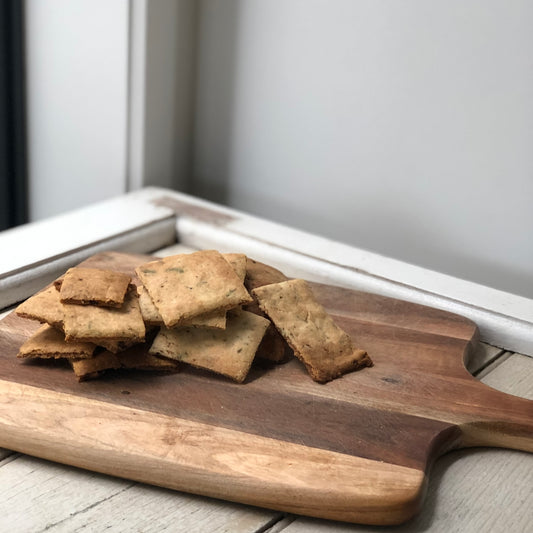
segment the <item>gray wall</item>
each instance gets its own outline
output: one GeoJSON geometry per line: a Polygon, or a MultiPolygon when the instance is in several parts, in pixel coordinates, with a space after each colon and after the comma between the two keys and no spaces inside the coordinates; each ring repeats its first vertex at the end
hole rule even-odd
{"type": "Polygon", "coordinates": [[[528,1],[462,0],[431,2],[424,0],[344,0],[204,1],[200,13],[193,189],[197,194],[258,214],[393,257],[533,298],[533,208],[533,3],[528,1]]]}

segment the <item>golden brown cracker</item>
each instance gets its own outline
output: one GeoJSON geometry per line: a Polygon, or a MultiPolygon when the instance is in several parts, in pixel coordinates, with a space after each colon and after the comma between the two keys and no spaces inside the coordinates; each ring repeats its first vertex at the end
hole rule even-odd
{"type": "Polygon", "coordinates": [[[103,339],[118,341],[141,342],[145,339],[145,327],[136,293],[128,290],[122,308],[107,308],[103,307],[71,304],[63,304],[65,309],[64,328],[66,340],[83,340],[97,343],[103,339]]]}
{"type": "MultiPolygon", "coordinates": [[[[221,329],[225,329],[226,325],[226,310],[216,310],[202,315],[198,315],[187,321],[179,324],[185,326],[201,327],[221,329]]],[[[231,266],[241,281],[244,282],[244,279],[246,271],[246,257],[244,254],[236,253],[225,253],[221,255],[231,266]]]]}
{"type": "Polygon", "coordinates": [[[20,348],[17,357],[22,358],[32,358],[55,359],[61,358],[70,359],[78,359],[91,357],[96,349],[96,345],[86,342],[77,342],[67,343],[62,332],[47,324],[43,324],[20,348]]]}
{"type": "Polygon", "coordinates": [[[60,298],[62,303],[85,305],[94,305],[106,307],[120,308],[123,304],[127,289],[131,281],[131,277],[121,272],[94,268],[74,267],[68,270],[64,276],[60,288],[60,298]]]}
{"type": "Polygon", "coordinates": [[[164,258],[138,267],[136,271],[156,307],[161,315],[166,326],[170,328],[186,321],[198,315],[202,315],[217,310],[223,311],[253,300],[233,269],[220,253],[214,250],[208,250],[186,254],[181,254],[164,258]]]}
{"type": "Polygon", "coordinates": [[[264,334],[270,323],[267,319],[239,309],[229,313],[225,330],[210,330],[188,327],[170,329],[162,328],[156,337],[149,351],[153,354],[157,354],[224,375],[238,382],[243,382],[248,373],[258,347],[264,334]]]}
{"type": "Polygon", "coordinates": [[[335,323],[322,305],[317,302],[308,284],[303,280],[296,279],[275,284],[266,285],[252,290],[262,310],[266,313],[297,356],[305,365],[312,378],[319,382],[327,382],[341,375],[365,366],[371,366],[372,362],[365,351],[354,348],[351,337],[339,327],[335,323]]]}
{"type": "Polygon", "coordinates": [[[63,329],[64,309],[63,305],[60,301],[60,297],[59,293],[53,285],[50,286],[32,296],[18,306],[15,310],[16,314],[21,317],[36,320],[43,323],[46,323],[59,329],[63,329]]]}

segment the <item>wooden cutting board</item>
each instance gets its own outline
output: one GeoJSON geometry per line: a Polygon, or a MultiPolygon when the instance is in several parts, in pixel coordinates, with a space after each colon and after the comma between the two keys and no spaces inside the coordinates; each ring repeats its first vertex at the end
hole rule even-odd
{"type": "MultiPolygon", "coordinates": [[[[372,524],[396,524],[406,521],[421,509],[432,463],[447,450],[470,446],[500,446],[533,452],[533,402],[490,389],[471,376],[463,364],[477,344],[477,326],[463,317],[406,302],[326,285],[311,284],[316,295],[338,323],[369,353],[376,365],[323,385],[313,382],[297,359],[281,366],[254,368],[244,385],[199,370],[187,369],[173,376],[134,371],[110,373],[98,380],[78,384],[69,368],[61,364],[38,364],[15,359],[19,347],[39,325],[11,314],[0,322],[0,446],[24,453],[92,470],[161,486],[309,516],[372,524]]],[[[90,264],[129,272],[148,257],[105,252],[88,260],[90,264]]]]}

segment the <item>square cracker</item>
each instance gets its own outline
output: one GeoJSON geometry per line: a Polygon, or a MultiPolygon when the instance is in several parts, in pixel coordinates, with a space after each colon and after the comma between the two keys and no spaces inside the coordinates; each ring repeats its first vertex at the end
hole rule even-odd
{"type": "Polygon", "coordinates": [[[64,309],[63,305],[60,301],[60,294],[52,284],[50,286],[32,296],[22,303],[15,309],[15,313],[19,316],[45,323],[60,329],[63,329],[64,309]]]}
{"type": "Polygon", "coordinates": [[[109,308],[85,305],[63,304],[65,312],[64,323],[65,337],[67,341],[76,340],[88,341],[97,343],[104,339],[118,341],[143,342],[146,332],[136,293],[128,290],[122,308],[109,308]]]}
{"type": "MultiPolygon", "coordinates": [[[[225,329],[226,325],[226,310],[216,310],[202,315],[198,315],[187,321],[182,324],[183,325],[198,327],[225,329]]],[[[230,265],[237,275],[240,280],[244,283],[246,271],[246,255],[239,253],[225,253],[221,255],[230,265]]]]}
{"type": "Polygon", "coordinates": [[[209,370],[226,376],[238,382],[243,382],[248,373],[257,349],[270,322],[266,319],[257,315],[239,309],[228,313],[227,325],[225,330],[210,330],[187,327],[171,329],[162,328],[154,340],[149,352],[187,363],[193,366],[209,370]]]}
{"type": "MultiPolygon", "coordinates": [[[[189,326],[222,329],[226,328],[226,310],[216,310],[205,314],[196,316],[179,324],[189,326]]],[[[159,326],[164,325],[163,319],[144,286],[140,285],[138,288],[140,306],[144,321],[148,325],[152,325],[159,326]]],[[[244,282],[246,271],[246,255],[238,253],[226,253],[221,255],[231,266],[241,281],[244,282]]]]}
{"type": "Polygon", "coordinates": [[[64,276],[60,288],[60,298],[62,303],[72,303],[84,305],[98,305],[98,306],[119,308],[123,304],[126,292],[131,281],[131,277],[121,272],[93,268],[75,267],[69,269],[64,276]]]}
{"type": "Polygon", "coordinates": [[[303,280],[297,279],[255,288],[252,292],[257,299],[260,307],[266,313],[297,356],[305,365],[312,378],[318,382],[326,382],[358,368],[373,365],[365,351],[355,348],[350,336],[334,323],[332,318],[315,298],[309,285],[303,280]]]}
{"type": "Polygon", "coordinates": [[[79,342],[67,343],[62,332],[44,323],[20,348],[17,357],[22,358],[34,358],[55,359],[59,358],[74,359],[91,358],[97,346],[87,342],[79,342]]]}
{"type": "Polygon", "coordinates": [[[141,265],[136,271],[167,327],[171,328],[198,315],[203,315],[216,310],[225,311],[252,300],[244,285],[228,262],[223,257],[220,253],[214,250],[208,250],[187,254],[182,254],[166,257],[160,260],[141,265]]]}

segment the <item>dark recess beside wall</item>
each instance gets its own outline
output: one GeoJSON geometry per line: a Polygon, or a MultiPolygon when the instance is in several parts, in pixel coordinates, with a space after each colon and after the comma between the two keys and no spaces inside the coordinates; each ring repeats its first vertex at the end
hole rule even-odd
{"type": "Polygon", "coordinates": [[[0,231],[21,224],[27,221],[27,187],[26,154],[25,101],[24,78],[24,28],[23,3],[19,0],[5,0],[0,3],[0,231]]]}

